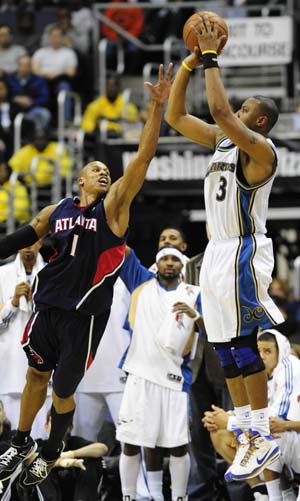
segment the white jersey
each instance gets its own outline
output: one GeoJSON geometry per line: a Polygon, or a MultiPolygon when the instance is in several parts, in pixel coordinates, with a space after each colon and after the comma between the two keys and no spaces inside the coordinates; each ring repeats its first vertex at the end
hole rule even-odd
{"type": "Polygon", "coordinates": [[[236,237],[249,235],[257,233],[266,234],[266,222],[269,196],[275,175],[275,168],[277,164],[277,159],[275,147],[270,139],[267,139],[275,153],[276,159],[273,174],[264,182],[249,186],[243,177],[242,171],[239,165],[239,148],[233,144],[231,140],[227,138],[222,138],[217,145],[216,150],[209,164],[206,174],[204,186],[205,203],[208,226],[213,240],[224,240],[236,237]]]}
{"type": "MultiPolygon", "coordinates": [[[[10,304],[13,297],[16,285],[21,282],[29,280],[22,263],[18,254],[14,261],[0,267],[0,304],[4,305],[0,313],[0,352],[1,356],[0,371],[0,394],[22,393],[24,386],[26,373],[28,366],[27,358],[21,346],[21,340],[24,329],[32,313],[31,303],[27,303],[24,297],[20,301],[20,306],[16,309],[10,304]]],[[[31,284],[38,271],[42,269],[45,263],[39,253],[30,278],[31,284]]]]}
{"type": "MultiPolygon", "coordinates": [[[[141,285],[133,292],[129,316],[129,322],[132,333],[132,338],[122,369],[131,374],[136,375],[163,387],[178,391],[188,391],[191,383],[191,371],[187,364],[180,354],[171,352],[163,346],[167,344],[168,330],[168,324],[173,331],[168,334],[175,334],[173,319],[177,318],[176,314],[172,312],[172,307],[175,302],[181,301],[193,306],[199,302],[200,287],[182,283],[174,290],[165,289],[155,277],[141,285]],[[165,341],[161,335],[165,334],[165,341]]],[[[188,338],[193,329],[193,321],[184,315],[190,322],[186,327],[181,323],[183,319],[177,320],[188,338]]]]}

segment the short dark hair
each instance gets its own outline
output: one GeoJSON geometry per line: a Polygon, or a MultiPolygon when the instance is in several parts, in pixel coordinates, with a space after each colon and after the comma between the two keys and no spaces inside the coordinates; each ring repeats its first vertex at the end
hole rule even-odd
{"type": "Polygon", "coordinates": [[[273,333],[266,331],[259,335],[258,340],[259,341],[271,342],[275,343],[277,348],[278,348],[277,340],[275,335],[273,333]]]}
{"type": "Polygon", "coordinates": [[[278,108],[274,100],[270,98],[260,95],[256,95],[255,94],[254,99],[258,100],[260,103],[262,114],[266,116],[268,119],[268,124],[266,128],[266,132],[268,133],[273,127],[277,121],[278,120],[279,112],[278,108]]]}
{"type": "Polygon", "coordinates": [[[162,232],[166,230],[176,230],[180,235],[184,243],[185,241],[186,243],[186,235],[184,231],[179,226],[170,224],[172,225],[169,225],[165,226],[160,230],[159,234],[160,236],[162,232]]]}

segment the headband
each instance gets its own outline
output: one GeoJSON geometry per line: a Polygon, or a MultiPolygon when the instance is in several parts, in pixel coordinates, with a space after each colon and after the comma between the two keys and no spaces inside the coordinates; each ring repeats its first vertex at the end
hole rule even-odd
{"type": "Polygon", "coordinates": [[[156,264],[162,258],[169,255],[172,255],[178,258],[181,262],[184,265],[186,261],[186,258],[178,249],[174,248],[163,248],[157,253],[156,258],[156,264]]]}

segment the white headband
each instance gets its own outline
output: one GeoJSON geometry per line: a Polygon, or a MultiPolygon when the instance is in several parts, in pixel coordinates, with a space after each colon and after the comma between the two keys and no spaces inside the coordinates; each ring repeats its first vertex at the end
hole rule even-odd
{"type": "Polygon", "coordinates": [[[185,256],[177,249],[168,247],[169,248],[163,248],[157,253],[156,258],[156,262],[157,264],[159,260],[164,257],[170,255],[176,256],[181,262],[184,266],[186,260],[185,256]]]}

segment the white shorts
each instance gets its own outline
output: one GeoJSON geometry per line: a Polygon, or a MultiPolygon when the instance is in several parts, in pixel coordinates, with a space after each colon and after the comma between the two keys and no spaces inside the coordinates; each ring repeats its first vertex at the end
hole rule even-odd
{"type": "Polygon", "coordinates": [[[146,447],[153,448],[157,446],[167,448],[172,448],[187,444],[190,440],[188,424],[188,393],[182,392],[163,387],[134,375],[129,375],[127,380],[120,410],[117,428],[117,439],[124,443],[146,447]]]}
{"type": "Polygon", "coordinates": [[[259,235],[217,241],[212,239],[207,245],[200,274],[201,297],[204,321],[209,342],[226,342],[235,337],[249,335],[258,327],[266,329],[284,321],[282,315],[268,294],[268,290],[274,263],[272,241],[260,233],[259,235]]]}
{"type": "Polygon", "coordinates": [[[300,473],[300,434],[295,431],[289,431],[281,434],[281,438],[276,438],[276,442],[278,443],[281,453],[279,459],[267,467],[272,471],[276,472],[281,473],[282,469],[285,464],[292,468],[295,473],[300,473]]]}

